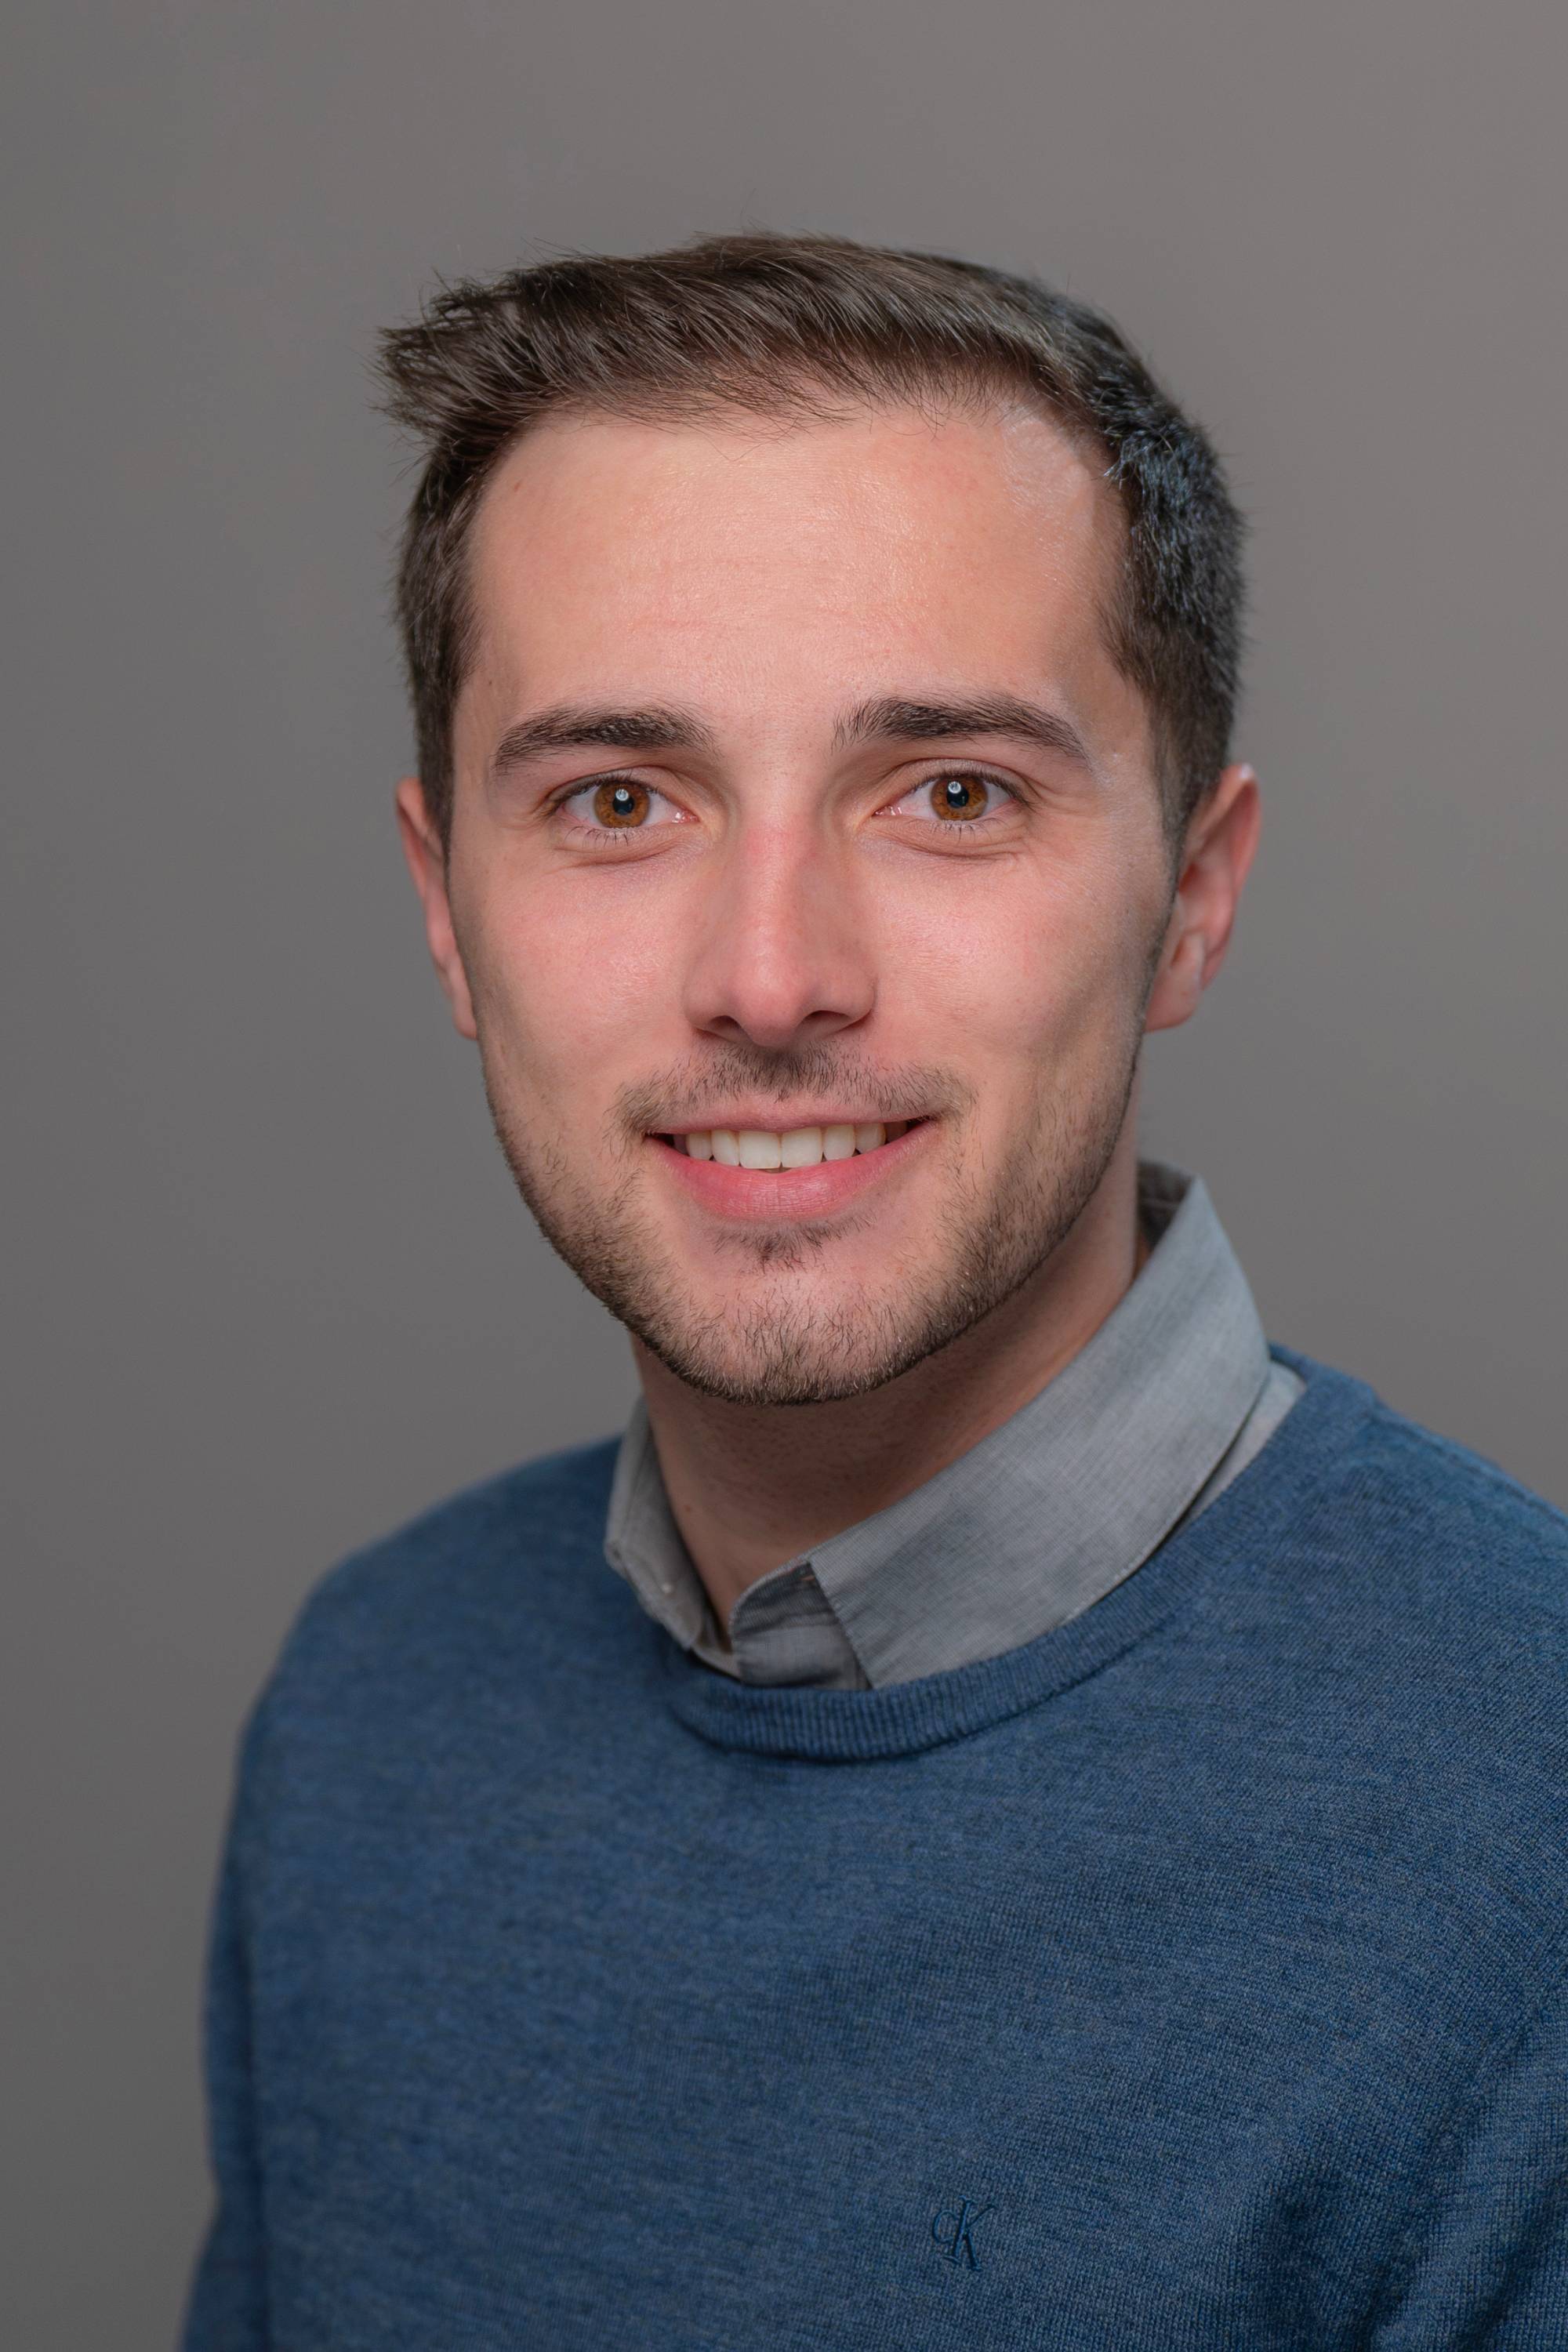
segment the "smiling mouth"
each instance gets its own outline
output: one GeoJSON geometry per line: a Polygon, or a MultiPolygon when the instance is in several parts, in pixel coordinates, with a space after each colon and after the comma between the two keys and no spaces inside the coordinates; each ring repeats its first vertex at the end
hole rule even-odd
{"type": "Polygon", "coordinates": [[[809,1169],[872,1153],[927,1121],[917,1119],[808,1127],[782,1131],[725,1128],[660,1134],[655,1139],[689,1159],[762,1172],[809,1169]]]}

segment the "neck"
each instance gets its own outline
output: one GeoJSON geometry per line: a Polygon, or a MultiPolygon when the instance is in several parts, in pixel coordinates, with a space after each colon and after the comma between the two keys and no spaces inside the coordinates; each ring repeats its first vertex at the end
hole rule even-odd
{"type": "Polygon", "coordinates": [[[1051,1381],[1098,1330],[1128,1289],[1147,1253],[1138,1221],[1135,1148],[1130,1124],[1100,1184],[1068,1236],[1019,1290],[959,1339],[878,1390],[840,1401],[802,1406],[748,1406],[703,1395],[675,1376],[637,1339],[632,1343],[672,1515],[723,1627],[738,1596],[770,1570],[894,1503],[977,1444],[1051,1381]]]}

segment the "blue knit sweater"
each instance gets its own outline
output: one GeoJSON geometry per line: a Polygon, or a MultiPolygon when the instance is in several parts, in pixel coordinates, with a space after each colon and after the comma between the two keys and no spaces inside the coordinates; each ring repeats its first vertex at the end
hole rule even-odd
{"type": "Polygon", "coordinates": [[[742,1686],[693,1661],[646,1615],[600,1551],[613,1444],[541,1460],[464,1494],[342,1564],[312,1594],[247,1727],[212,1940],[207,2054],[218,2206],[191,2292],[186,2352],[1251,2352],[1568,2347],[1568,1522],[1487,1465],[1395,1416],[1360,1383],[1280,1350],[1309,1385],[1259,1458],[1209,1510],[1077,1621],[994,1660],[871,1692],[742,1686]]]}

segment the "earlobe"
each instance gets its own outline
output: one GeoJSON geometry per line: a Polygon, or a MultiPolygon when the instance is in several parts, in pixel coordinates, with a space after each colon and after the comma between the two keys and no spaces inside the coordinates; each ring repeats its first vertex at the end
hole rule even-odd
{"type": "Polygon", "coordinates": [[[428,810],[419,777],[409,776],[400,780],[395,795],[396,814],[405,858],[424,911],[426,944],[459,1035],[476,1041],[478,1033],[468,980],[456,938],[447,889],[447,864],[439,836],[428,810]]]}
{"type": "Polygon", "coordinates": [[[1178,1026],[1194,1012],[1205,984],[1204,974],[1209,949],[1203,932],[1178,915],[1173,919],[1183,923],[1177,939],[1163,959],[1145,1012],[1145,1033],[1178,1026]]]}

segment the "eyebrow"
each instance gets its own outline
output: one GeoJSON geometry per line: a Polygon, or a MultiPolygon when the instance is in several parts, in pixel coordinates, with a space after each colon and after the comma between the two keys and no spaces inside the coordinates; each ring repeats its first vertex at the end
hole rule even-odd
{"type": "Polygon", "coordinates": [[[835,735],[838,749],[872,741],[937,741],[973,736],[1002,735],[1062,752],[1092,772],[1093,765],[1085,740],[1076,727],[1061,713],[1010,695],[997,694],[953,701],[931,701],[891,697],[864,703],[840,721],[835,735]]]}
{"type": "Polygon", "coordinates": [[[624,709],[560,704],[508,727],[499,741],[490,760],[490,774],[497,780],[509,772],[549,752],[591,747],[638,751],[680,748],[712,749],[712,730],[693,714],[664,706],[624,709]]]}
{"type": "MultiPolygon", "coordinates": [[[[865,702],[843,716],[834,731],[837,750],[873,742],[941,741],[977,736],[1005,736],[1061,752],[1091,772],[1093,764],[1081,734],[1064,715],[1015,696],[996,694],[941,701],[891,696],[865,702]]],[[[714,730],[694,713],[665,705],[631,709],[562,704],[513,723],[500,738],[489,764],[495,780],[551,752],[592,748],[633,751],[686,749],[711,751],[715,747],[714,730]]]]}

